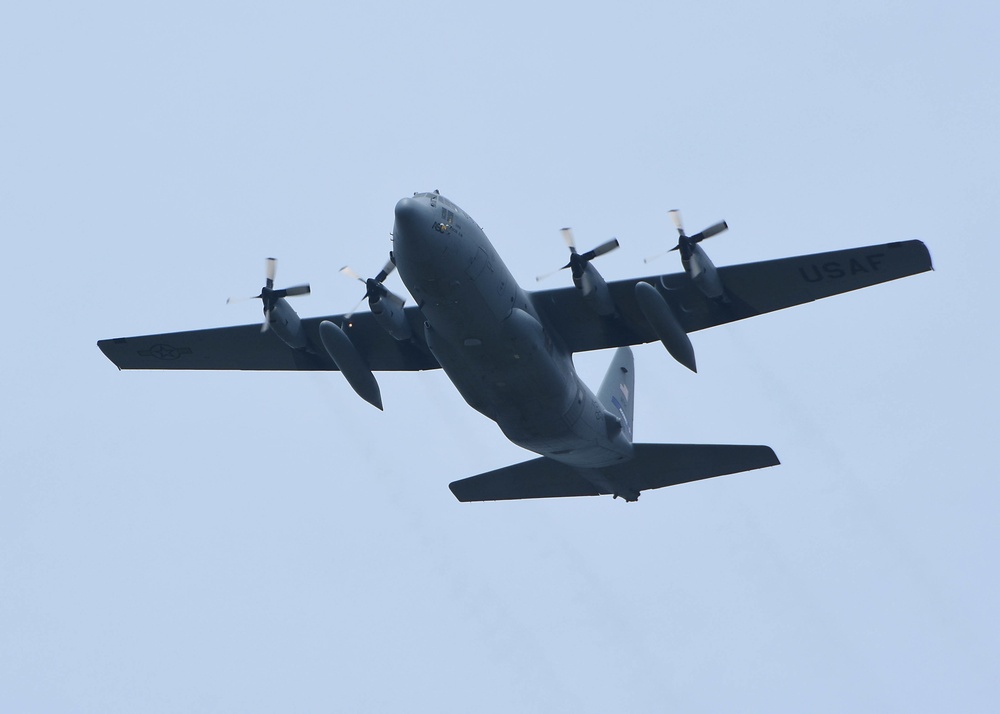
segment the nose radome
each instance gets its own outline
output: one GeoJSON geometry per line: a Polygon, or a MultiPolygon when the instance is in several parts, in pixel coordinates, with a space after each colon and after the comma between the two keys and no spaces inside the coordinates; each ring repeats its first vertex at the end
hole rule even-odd
{"type": "Polygon", "coordinates": [[[395,207],[395,219],[398,227],[404,230],[410,229],[415,227],[426,221],[426,219],[422,219],[427,209],[418,199],[408,197],[399,200],[395,207]]]}

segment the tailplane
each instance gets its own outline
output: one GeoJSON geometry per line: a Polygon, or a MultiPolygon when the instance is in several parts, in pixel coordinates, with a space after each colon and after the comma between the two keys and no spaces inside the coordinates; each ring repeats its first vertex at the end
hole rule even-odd
{"type": "Polygon", "coordinates": [[[640,492],[714,477],[778,465],[779,461],[770,446],[748,445],[667,444],[635,444],[634,458],[627,462],[600,469],[580,469],[543,457],[450,483],[453,494],[461,501],[486,501],[597,495],[608,494],[630,501],[637,500],[640,492]]]}

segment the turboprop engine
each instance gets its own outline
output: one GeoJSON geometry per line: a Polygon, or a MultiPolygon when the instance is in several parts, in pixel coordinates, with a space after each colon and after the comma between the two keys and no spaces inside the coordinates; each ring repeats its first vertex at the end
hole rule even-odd
{"type": "MultiPolygon", "coordinates": [[[[725,292],[716,268],[703,249],[698,244],[704,240],[727,230],[728,226],[725,221],[721,221],[693,235],[686,234],[679,210],[673,209],[669,213],[678,233],[678,244],[666,252],[679,251],[683,268],[697,288],[707,297],[714,300],[726,301],[725,292]]],[[[647,263],[665,253],[645,259],[647,263]]]]}
{"type": "Polygon", "coordinates": [[[614,238],[601,244],[594,249],[581,254],[577,251],[571,228],[562,228],[561,233],[570,251],[570,258],[568,263],[552,273],[537,276],[535,281],[540,281],[561,270],[571,269],[574,284],[580,291],[585,301],[598,315],[605,317],[613,315],[616,311],[605,280],[591,264],[591,260],[619,248],[619,241],[614,238]]]}
{"type": "Polygon", "coordinates": [[[248,298],[229,298],[226,304],[243,300],[260,299],[263,304],[264,319],[261,329],[262,333],[270,330],[289,346],[295,349],[307,349],[309,342],[297,314],[284,298],[293,296],[310,294],[310,287],[307,283],[283,289],[274,289],[277,259],[269,257],[266,261],[266,282],[259,295],[248,298]]]}
{"type": "MultiPolygon", "coordinates": [[[[385,280],[395,269],[394,255],[390,252],[389,259],[378,274],[373,278],[363,279],[349,265],[341,269],[342,274],[366,284],[366,291],[359,304],[367,300],[371,311],[379,325],[395,339],[401,341],[409,340],[412,335],[412,330],[405,316],[404,309],[405,299],[398,296],[387,289],[383,284],[385,280]]],[[[345,317],[349,319],[357,309],[356,307],[345,317]]]]}

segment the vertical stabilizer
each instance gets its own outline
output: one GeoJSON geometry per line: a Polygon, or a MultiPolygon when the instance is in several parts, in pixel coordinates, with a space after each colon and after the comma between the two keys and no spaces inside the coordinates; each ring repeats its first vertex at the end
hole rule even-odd
{"type": "Polygon", "coordinates": [[[631,443],[633,435],[634,363],[633,355],[630,347],[621,347],[616,350],[611,364],[597,393],[598,398],[607,411],[619,418],[622,424],[623,432],[631,443]]]}

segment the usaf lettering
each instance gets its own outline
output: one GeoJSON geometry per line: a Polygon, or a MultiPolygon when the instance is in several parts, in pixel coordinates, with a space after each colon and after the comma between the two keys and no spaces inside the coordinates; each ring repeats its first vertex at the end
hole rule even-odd
{"type": "Polygon", "coordinates": [[[808,268],[800,268],[799,273],[806,282],[818,282],[824,279],[837,279],[862,273],[876,272],[880,270],[884,256],[883,252],[865,256],[864,261],[852,257],[847,263],[836,261],[827,262],[821,265],[813,265],[808,268]]]}

